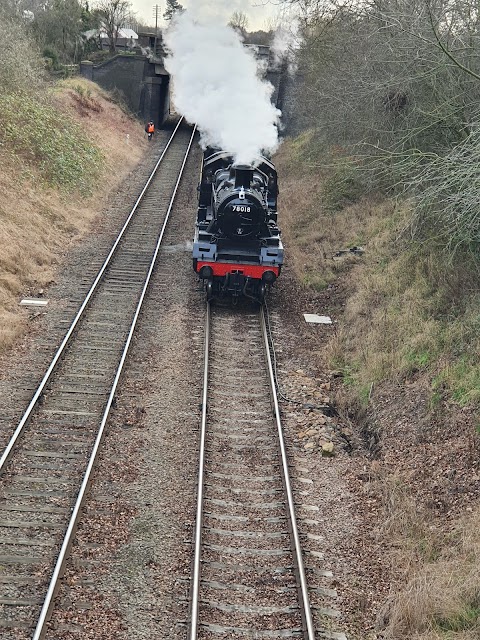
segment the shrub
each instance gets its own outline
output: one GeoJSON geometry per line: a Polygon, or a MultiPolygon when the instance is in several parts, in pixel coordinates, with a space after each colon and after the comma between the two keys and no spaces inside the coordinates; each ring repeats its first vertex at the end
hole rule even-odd
{"type": "Polygon", "coordinates": [[[34,42],[27,36],[21,25],[14,20],[0,15],[0,85],[2,89],[2,94],[9,91],[30,90],[42,85],[44,74],[42,60],[34,42]]]}
{"type": "Polygon", "coordinates": [[[411,187],[416,193],[416,213],[413,226],[414,230],[422,236],[438,237],[447,247],[454,257],[458,250],[473,249],[472,254],[476,254],[480,243],[480,219],[478,215],[478,195],[480,187],[480,177],[478,171],[478,164],[480,160],[480,129],[477,125],[468,138],[444,155],[431,155],[429,161],[424,164],[411,179],[411,187]]]}
{"type": "Polygon", "coordinates": [[[322,192],[324,208],[329,212],[333,213],[341,210],[345,207],[358,201],[363,194],[364,189],[359,181],[354,167],[346,165],[340,165],[333,170],[328,178],[325,179],[322,192]]]}
{"type": "Polygon", "coordinates": [[[50,67],[54,69],[58,69],[59,67],[59,61],[58,54],[52,49],[48,47],[46,47],[43,51],[43,57],[50,61],[49,67],[50,67]]]}

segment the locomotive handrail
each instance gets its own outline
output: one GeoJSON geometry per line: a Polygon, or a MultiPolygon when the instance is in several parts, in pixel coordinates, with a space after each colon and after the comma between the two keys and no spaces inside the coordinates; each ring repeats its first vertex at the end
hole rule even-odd
{"type": "Polygon", "coordinates": [[[10,457],[13,449],[22,433],[25,426],[30,418],[33,411],[53,373],[74,331],[79,323],[109,264],[113,257],[122,238],[143,198],[178,130],[185,118],[181,117],[174,130],[141,193],[134,205],[115,242],[99,271],[92,285],[62,341],[37,389],[19,423],[4,451],[0,459],[0,475],[3,473],[10,457]]]}

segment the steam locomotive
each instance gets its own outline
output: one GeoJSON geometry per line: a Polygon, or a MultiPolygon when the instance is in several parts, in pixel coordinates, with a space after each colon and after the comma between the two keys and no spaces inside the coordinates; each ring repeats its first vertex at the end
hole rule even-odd
{"type": "Polygon", "coordinates": [[[256,166],[235,164],[232,155],[227,152],[208,149],[204,154],[199,190],[199,198],[193,250],[193,262],[194,270],[204,282],[208,300],[231,295],[235,301],[243,296],[262,302],[266,292],[275,282],[280,273],[283,262],[284,252],[277,223],[277,198],[278,194],[277,173],[273,164],[266,158],[262,157],[256,166]]]}

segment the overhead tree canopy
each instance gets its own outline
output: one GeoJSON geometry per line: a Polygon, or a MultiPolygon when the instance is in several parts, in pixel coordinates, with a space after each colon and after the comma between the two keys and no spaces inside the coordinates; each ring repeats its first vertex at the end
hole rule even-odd
{"type": "Polygon", "coordinates": [[[163,15],[164,19],[170,21],[176,13],[184,11],[184,7],[176,0],[167,0],[167,6],[165,11],[163,15]]]}
{"type": "Polygon", "coordinates": [[[36,38],[41,47],[55,52],[62,62],[67,62],[78,59],[78,55],[82,47],[82,6],[78,0],[53,0],[42,10],[34,11],[34,19],[32,23],[32,28],[36,38]]]}
{"type": "Polygon", "coordinates": [[[478,38],[478,12],[460,2],[433,3],[428,0],[384,0],[362,3],[346,3],[335,0],[326,5],[313,0],[281,0],[298,8],[301,42],[295,56],[299,71],[296,90],[297,100],[293,125],[297,132],[308,127],[314,132],[315,145],[332,148],[354,161],[355,170],[362,169],[362,182],[372,188],[405,189],[416,197],[415,232],[427,234],[433,228],[437,241],[441,236],[449,248],[478,246],[480,235],[480,220],[475,192],[477,159],[480,155],[480,136],[478,132],[480,93],[480,42],[478,38]]]}

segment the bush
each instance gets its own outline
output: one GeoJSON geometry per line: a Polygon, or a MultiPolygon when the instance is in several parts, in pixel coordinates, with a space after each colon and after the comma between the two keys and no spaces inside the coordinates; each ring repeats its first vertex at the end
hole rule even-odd
{"type": "Polygon", "coordinates": [[[452,257],[460,250],[472,250],[472,255],[477,255],[480,244],[480,219],[478,215],[478,197],[480,186],[480,176],[478,169],[480,158],[480,129],[477,125],[468,138],[444,155],[431,155],[430,159],[421,167],[411,179],[410,187],[416,194],[416,213],[413,226],[414,230],[422,236],[438,237],[448,249],[452,257]]]}
{"type": "Polygon", "coordinates": [[[325,210],[332,213],[342,210],[345,207],[358,201],[364,193],[364,189],[357,177],[355,169],[346,165],[339,165],[330,175],[325,181],[323,187],[323,201],[325,210]]]}
{"type": "Polygon", "coordinates": [[[58,54],[52,49],[48,47],[46,47],[43,51],[43,57],[50,61],[49,67],[53,69],[58,69],[59,67],[59,61],[58,54]]]}

